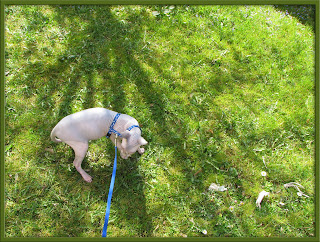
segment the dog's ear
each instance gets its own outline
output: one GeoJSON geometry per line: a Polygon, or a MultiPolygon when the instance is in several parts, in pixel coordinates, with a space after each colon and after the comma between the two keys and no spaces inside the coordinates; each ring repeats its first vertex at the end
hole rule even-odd
{"type": "Polygon", "coordinates": [[[122,136],[122,138],[128,139],[130,136],[130,132],[127,130],[121,134],[122,136]]]}
{"type": "Polygon", "coordinates": [[[138,141],[141,146],[144,145],[148,144],[148,142],[142,137],[140,137],[138,141]]]}

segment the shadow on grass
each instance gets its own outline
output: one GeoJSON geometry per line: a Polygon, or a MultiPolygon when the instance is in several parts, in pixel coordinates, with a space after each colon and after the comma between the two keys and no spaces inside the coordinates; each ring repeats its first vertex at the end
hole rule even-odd
{"type": "MultiPolygon", "coordinates": [[[[78,87],[79,79],[86,82],[86,93],[83,102],[83,108],[87,108],[94,107],[95,102],[94,97],[96,90],[92,82],[94,73],[97,72],[103,79],[100,87],[107,90],[101,101],[105,107],[110,108],[118,112],[122,113],[125,106],[125,93],[123,86],[126,81],[126,77],[123,73],[124,65],[127,65],[127,60],[130,55],[130,50],[123,47],[125,33],[129,31],[127,26],[115,19],[111,13],[109,7],[100,8],[93,7],[92,12],[81,6],[74,7],[56,7],[56,13],[57,19],[62,25],[67,19],[71,21],[77,19],[79,13],[82,17],[81,21],[85,22],[86,26],[84,30],[72,32],[70,38],[68,48],[68,52],[65,57],[72,56],[77,56],[79,60],[72,64],[80,78],[76,77],[73,82],[65,88],[66,93],[65,98],[60,106],[61,114],[70,109],[71,100],[68,98],[74,98],[76,92],[80,91],[78,87]],[[110,58],[115,58],[111,64],[110,58]]],[[[146,207],[146,200],[142,189],[144,182],[143,177],[134,176],[139,173],[137,161],[133,161],[129,164],[125,161],[121,161],[118,166],[116,186],[113,197],[113,202],[112,206],[120,221],[129,224],[135,224],[133,234],[138,237],[151,236],[152,232],[152,219],[148,214],[146,207]],[[133,175],[134,179],[130,179],[133,175]]],[[[112,170],[111,166],[107,170],[103,170],[94,175],[104,177],[108,174],[104,184],[92,193],[97,198],[103,194],[103,201],[107,200],[108,189],[112,170]]],[[[136,38],[140,38],[139,31],[135,33],[136,38]]],[[[108,152],[113,153],[113,149],[108,149],[108,152]]]]}
{"type": "Polygon", "coordinates": [[[315,30],[315,5],[275,5],[275,8],[281,11],[287,15],[290,15],[298,19],[302,24],[310,26],[313,30],[314,32],[315,30]]]}
{"type": "MultiPolygon", "coordinates": [[[[65,37],[66,51],[54,64],[45,65],[40,61],[25,68],[23,73],[32,73],[33,77],[24,80],[29,90],[36,90],[37,97],[36,103],[38,112],[43,114],[42,117],[36,117],[36,122],[31,128],[37,132],[41,138],[37,160],[42,160],[45,155],[45,148],[52,146],[49,136],[51,130],[60,119],[72,113],[73,103],[79,99],[79,93],[84,92],[84,99],[80,100],[83,109],[94,107],[96,103],[95,97],[97,90],[93,82],[93,77],[97,72],[103,79],[100,88],[106,93],[100,101],[105,107],[122,113],[126,104],[123,86],[126,81],[125,65],[129,65],[128,61],[132,47],[128,48],[123,44],[129,42],[123,38],[128,31],[129,27],[115,19],[110,11],[110,7],[61,6],[53,7],[55,11],[55,19],[67,33],[65,37]],[[39,79],[44,84],[40,86],[35,85],[39,79]],[[75,23],[68,27],[65,22],[75,23]],[[84,28],[80,29],[82,23],[86,24],[84,28]],[[44,116],[47,120],[41,120],[44,116]],[[78,19],[80,14],[82,20],[78,19]],[[111,63],[110,58],[114,58],[111,63]]],[[[112,209],[116,210],[117,217],[128,224],[135,224],[132,234],[137,237],[151,236],[153,230],[152,225],[152,219],[148,213],[143,188],[144,180],[143,176],[137,176],[139,173],[137,161],[133,159],[119,162],[117,173],[116,185],[113,197],[112,209]]],[[[108,178],[100,181],[100,186],[92,185],[96,190],[92,191],[92,196],[103,200],[106,204],[112,170],[112,166],[95,173],[89,172],[92,176],[108,178]]],[[[69,229],[64,230],[65,235],[59,232],[59,236],[79,236],[79,228],[72,232],[72,227],[79,223],[79,213],[74,213],[68,219],[69,229]]],[[[64,173],[67,177],[71,174],[56,166],[56,174],[64,173]]],[[[38,18],[43,19],[40,11],[29,24],[32,25],[38,18]]],[[[114,154],[114,149],[111,145],[106,152],[114,154]]],[[[140,38],[138,26],[135,31],[136,39],[140,38]]],[[[61,158],[58,154],[53,155],[58,163],[61,158]]],[[[62,186],[70,187],[66,178],[62,186]]],[[[39,56],[35,48],[32,56],[39,56]]],[[[71,165],[74,157],[69,157],[71,165]]],[[[87,167],[85,158],[83,168],[87,167]]],[[[75,176],[81,177],[76,171],[75,176]]],[[[71,155],[71,150],[66,153],[71,155]]],[[[101,229],[104,224],[99,224],[101,229]]],[[[136,41],[132,38],[131,42],[136,41]]],[[[82,186],[87,184],[79,184],[82,186]]]]}

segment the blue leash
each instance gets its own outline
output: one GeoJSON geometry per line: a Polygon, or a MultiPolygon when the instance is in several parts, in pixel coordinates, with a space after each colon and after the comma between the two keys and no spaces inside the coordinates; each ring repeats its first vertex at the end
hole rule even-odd
{"type": "Polygon", "coordinates": [[[107,233],[108,220],[109,220],[110,209],[112,196],[114,185],[116,173],[117,161],[117,136],[116,134],[115,143],[115,155],[113,171],[110,185],[109,192],[108,196],[107,205],[106,211],[104,224],[102,233],[102,237],[106,237],[107,233]]]}
{"type": "MultiPolygon", "coordinates": [[[[109,128],[109,130],[106,136],[108,139],[111,135],[111,133],[115,133],[116,137],[115,138],[115,155],[113,171],[110,185],[107,203],[107,206],[106,211],[104,224],[102,232],[102,237],[106,237],[107,233],[107,229],[110,211],[111,202],[114,185],[116,173],[117,161],[117,136],[122,137],[122,136],[119,132],[114,129],[113,128],[118,119],[121,114],[119,113],[118,112],[114,118],[114,119],[109,128]]],[[[136,127],[140,129],[141,131],[141,128],[137,125],[131,125],[127,130],[129,131],[136,127]]]]}

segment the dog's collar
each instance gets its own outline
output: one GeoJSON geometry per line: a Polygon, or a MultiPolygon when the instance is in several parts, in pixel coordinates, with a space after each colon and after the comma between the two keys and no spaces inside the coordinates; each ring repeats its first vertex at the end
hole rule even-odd
{"type": "MultiPolygon", "coordinates": [[[[121,114],[122,113],[117,113],[113,120],[113,121],[110,126],[109,129],[109,130],[106,136],[108,138],[110,137],[112,133],[114,133],[118,135],[120,137],[122,137],[121,133],[120,133],[113,128],[118,119],[121,114]]],[[[141,131],[141,128],[137,125],[133,125],[131,126],[126,130],[130,131],[134,128],[136,127],[140,129],[141,131]]]]}

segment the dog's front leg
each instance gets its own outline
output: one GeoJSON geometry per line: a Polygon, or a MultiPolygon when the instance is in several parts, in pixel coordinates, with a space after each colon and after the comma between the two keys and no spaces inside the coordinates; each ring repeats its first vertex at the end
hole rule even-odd
{"type": "Polygon", "coordinates": [[[145,149],[140,147],[138,149],[138,153],[141,154],[143,154],[145,151],[145,149]]]}

